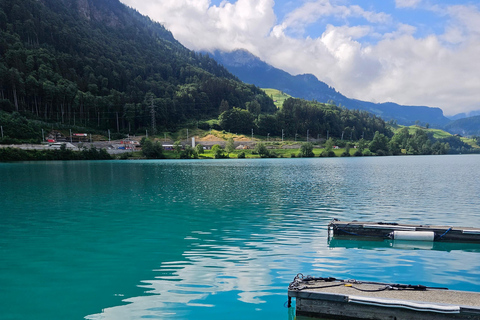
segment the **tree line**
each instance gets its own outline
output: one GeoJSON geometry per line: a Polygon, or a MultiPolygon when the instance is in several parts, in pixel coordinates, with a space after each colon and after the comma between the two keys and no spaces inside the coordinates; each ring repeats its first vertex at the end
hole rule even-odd
{"type": "Polygon", "coordinates": [[[310,138],[325,137],[334,137],[347,140],[371,139],[377,131],[389,137],[393,136],[393,133],[382,119],[365,111],[351,110],[334,105],[294,98],[289,98],[284,102],[283,106],[274,113],[267,114],[260,112],[260,106],[255,102],[251,102],[244,108],[228,108],[228,102],[221,102],[227,109],[219,117],[219,124],[222,129],[234,133],[250,134],[253,129],[258,135],[282,136],[287,137],[305,136],[308,134],[310,138]]]}
{"type": "Polygon", "coordinates": [[[62,145],[60,149],[50,150],[25,150],[17,148],[0,148],[0,162],[19,161],[29,161],[52,160],[111,160],[112,158],[105,149],[87,148],[80,151],[74,151],[67,149],[65,145],[62,145]]]}

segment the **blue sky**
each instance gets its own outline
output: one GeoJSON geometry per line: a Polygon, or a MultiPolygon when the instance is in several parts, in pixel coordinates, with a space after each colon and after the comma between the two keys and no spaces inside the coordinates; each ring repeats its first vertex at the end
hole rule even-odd
{"type": "Polygon", "coordinates": [[[311,73],[349,97],[375,102],[385,102],[390,101],[406,105],[424,105],[442,108],[446,116],[480,109],[480,5],[477,1],[453,0],[436,1],[430,0],[308,0],[295,1],[280,0],[120,0],[126,4],[166,26],[180,42],[190,49],[202,51],[246,49],[268,63],[292,74],[311,73]]]}

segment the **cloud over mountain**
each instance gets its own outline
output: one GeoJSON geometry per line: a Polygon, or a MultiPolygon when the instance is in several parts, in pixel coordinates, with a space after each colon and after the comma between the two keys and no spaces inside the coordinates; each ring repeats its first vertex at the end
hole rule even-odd
{"type": "Polygon", "coordinates": [[[478,5],[469,4],[465,1],[457,1],[449,5],[432,5],[422,0],[396,0],[381,6],[373,2],[368,8],[355,5],[350,1],[322,0],[297,2],[265,0],[210,1],[206,0],[121,0],[126,4],[164,24],[178,40],[191,49],[207,51],[219,50],[228,51],[241,48],[246,49],[270,64],[294,74],[311,73],[351,97],[376,102],[392,101],[402,104],[419,104],[442,108],[447,115],[480,109],[480,62],[477,58],[480,51],[480,11],[478,5]]]}

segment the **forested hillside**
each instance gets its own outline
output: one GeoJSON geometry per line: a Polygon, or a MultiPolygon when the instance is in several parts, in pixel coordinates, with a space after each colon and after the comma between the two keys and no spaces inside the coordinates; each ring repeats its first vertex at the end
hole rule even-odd
{"type": "Polygon", "coordinates": [[[181,123],[219,117],[221,100],[226,101],[230,107],[245,108],[247,103],[255,101],[260,107],[262,114],[276,111],[272,100],[257,87],[242,83],[208,56],[192,52],[177,42],[168,30],[115,0],[0,0],[0,110],[24,114],[29,118],[60,124],[82,126],[103,130],[111,129],[124,132],[140,132],[147,128],[172,130],[181,123]]]}
{"type": "Polygon", "coordinates": [[[474,136],[480,136],[480,116],[471,116],[473,117],[464,118],[456,120],[451,122],[445,126],[445,130],[452,133],[460,133],[461,135],[474,136]]]}

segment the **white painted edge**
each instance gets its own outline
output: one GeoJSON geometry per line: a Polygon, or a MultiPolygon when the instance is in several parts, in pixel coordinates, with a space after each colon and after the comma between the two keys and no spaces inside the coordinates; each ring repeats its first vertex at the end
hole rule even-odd
{"type": "Polygon", "coordinates": [[[417,302],[401,300],[389,299],[385,299],[369,297],[355,296],[348,296],[348,302],[366,305],[371,305],[380,307],[395,308],[400,308],[424,312],[449,313],[460,313],[460,306],[450,305],[443,305],[417,302]]]}

